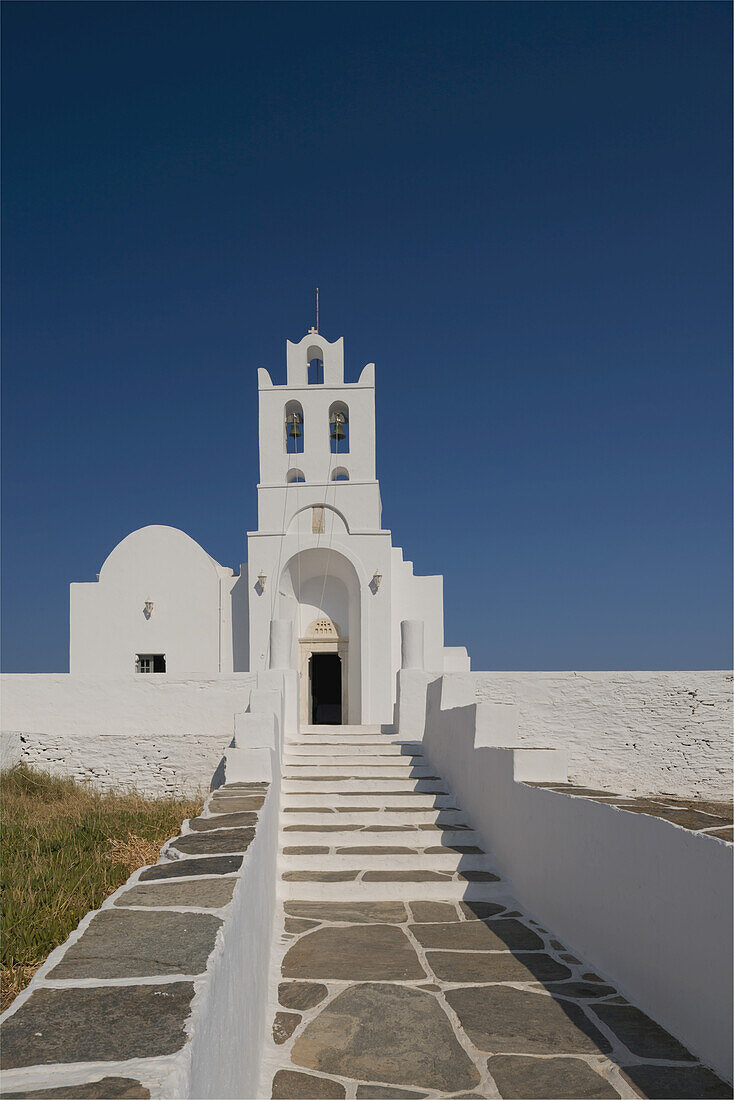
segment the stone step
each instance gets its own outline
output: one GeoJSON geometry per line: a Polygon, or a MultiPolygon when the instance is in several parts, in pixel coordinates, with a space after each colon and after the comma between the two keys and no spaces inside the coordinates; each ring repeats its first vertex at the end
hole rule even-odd
{"type": "Polygon", "coordinates": [[[352,792],[359,793],[373,797],[386,793],[415,794],[433,794],[446,796],[450,793],[444,781],[418,777],[406,779],[398,777],[376,778],[371,777],[347,776],[343,779],[330,775],[321,776],[315,774],[297,778],[289,776],[282,779],[281,790],[283,794],[296,794],[300,792],[317,793],[330,797],[335,794],[352,792]]]}
{"type": "Polygon", "coordinates": [[[461,844],[481,846],[481,840],[473,830],[453,828],[450,824],[438,829],[423,829],[418,826],[407,828],[403,826],[393,827],[380,825],[380,831],[372,831],[372,826],[350,830],[346,828],[321,831],[321,822],[315,823],[301,823],[287,827],[281,832],[280,841],[281,846],[307,845],[352,846],[373,846],[377,844],[393,844],[403,846],[427,846],[431,844],[461,844]]]}
{"type": "Polygon", "coordinates": [[[421,825],[438,824],[466,824],[462,810],[421,806],[397,807],[389,810],[379,805],[375,806],[356,805],[347,802],[341,807],[304,805],[299,802],[284,805],[281,820],[282,827],[303,822],[304,824],[361,825],[365,827],[376,824],[385,825],[403,825],[417,828],[421,825]]]}
{"type": "Polygon", "coordinates": [[[379,724],[351,725],[338,725],[328,724],[314,725],[300,724],[299,729],[299,734],[309,736],[321,734],[342,735],[372,735],[377,734],[385,736],[393,735],[391,727],[391,733],[383,732],[383,727],[379,724]]]}
{"type": "Polygon", "coordinates": [[[433,792],[418,791],[378,792],[364,793],[357,787],[337,790],[292,790],[284,793],[283,807],[319,808],[323,810],[349,807],[356,808],[372,808],[402,812],[417,809],[458,809],[452,795],[433,792]]]}
{"type": "Polygon", "coordinates": [[[330,766],[368,765],[379,769],[385,767],[409,767],[413,766],[428,767],[430,762],[423,755],[411,753],[382,753],[377,750],[358,752],[354,748],[347,749],[342,745],[337,752],[321,747],[317,752],[303,753],[287,750],[283,758],[283,766],[313,767],[330,766]]]}
{"type": "Polygon", "coordinates": [[[334,739],[334,743],[324,742],[286,742],[285,751],[287,755],[303,757],[309,759],[315,758],[332,759],[336,756],[348,756],[357,753],[361,756],[369,755],[377,758],[386,757],[403,756],[409,759],[414,756],[423,757],[422,750],[420,743],[405,744],[397,744],[387,741],[381,744],[373,741],[354,743],[345,743],[334,739]]]}
{"type": "MultiPolygon", "coordinates": [[[[362,901],[403,900],[407,897],[413,900],[455,900],[503,902],[507,900],[507,885],[503,882],[468,882],[456,876],[449,878],[426,879],[421,877],[422,871],[396,871],[397,877],[387,882],[361,878],[324,881],[312,879],[305,880],[279,878],[278,894],[281,899],[298,900],[362,901]]],[[[348,871],[335,871],[335,875],[348,875],[348,871]]],[[[309,872],[290,872],[300,876],[309,872]]],[[[364,872],[375,876],[381,872],[364,872]]]]}
{"type": "Polygon", "coordinates": [[[296,763],[284,761],[282,765],[282,778],[299,779],[309,776],[332,776],[339,778],[345,776],[380,780],[393,778],[407,781],[411,779],[427,779],[439,781],[434,769],[425,764],[397,763],[375,763],[365,760],[354,763],[336,763],[317,765],[308,762],[296,763]]]}
{"type": "Polygon", "coordinates": [[[304,844],[287,842],[279,855],[279,866],[281,871],[292,870],[330,871],[352,868],[357,864],[361,870],[397,871],[404,870],[466,871],[471,870],[494,871],[494,866],[486,853],[461,853],[441,845],[426,849],[411,849],[397,837],[387,846],[383,840],[371,846],[345,844],[327,851],[311,853],[293,851],[293,849],[313,847],[318,848],[325,847],[324,842],[315,841],[304,844]],[[359,849],[358,855],[354,851],[355,847],[359,849]]]}

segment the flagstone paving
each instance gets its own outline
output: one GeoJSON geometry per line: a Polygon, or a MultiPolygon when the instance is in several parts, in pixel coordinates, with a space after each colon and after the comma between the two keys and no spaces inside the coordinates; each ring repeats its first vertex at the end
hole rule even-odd
{"type": "MultiPolygon", "coordinates": [[[[402,743],[375,728],[307,727],[286,748],[283,776],[280,876],[282,901],[272,1015],[273,1035],[266,1053],[262,1095],[284,1100],[308,1098],[505,1097],[509,1098],[732,1097],[732,1089],[536,921],[521,910],[440,778],[435,778],[416,744],[402,743]]],[[[670,802],[651,811],[692,828],[723,827],[719,807],[672,806],[670,802]]],[[[604,792],[588,791],[587,797],[604,798],[604,792]]]]}

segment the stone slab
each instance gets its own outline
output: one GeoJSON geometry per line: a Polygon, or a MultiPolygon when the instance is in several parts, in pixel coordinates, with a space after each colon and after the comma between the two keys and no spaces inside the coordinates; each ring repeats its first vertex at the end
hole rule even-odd
{"type": "Polygon", "coordinates": [[[218,798],[212,799],[208,805],[209,810],[214,813],[224,813],[252,811],[251,800],[249,796],[239,796],[235,795],[224,798],[218,798]]]}
{"type": "Polygon", "coordinates": [[[427,924],[411,926],[411,930],[423,947],[437,948],[445,950],[510,950],[527,951],[542,950],[544,945],[540,937],[532,930],[517,920],[501,918],[483,921],[467,921],[462,923],[438,924],[427,924]]]}
{"type": "Polygon", "coordinates": [[[174,982],[169,984],[107,987],[82,987],[71,989],[42,989],[35,992],[0,1028],[0,1065],[5,1069],[56,1063],[114,1061],[165,1056],[178,1051],[186,1041],[184,1025],[189,1015],[194,986],[192,982],[174,982]]]}
{"type": "Polygon", "coordinates": [[[328,990],[326,986],[319,983],[294,981],[281,983],[278,988],[278,998],[281,1005],[286,1008],[304,1010],[314,1007],[318,1004],[327,996],[328,990]]]}
{"type": "Polygon", "coordinates": [[[236,852],[245,852],[255,835],[255,828],[237,828],[226,830],[215,830],[191,834],[177,838],[169,846],[187,855],[212,855],[236,852]]]}
{"type": "Polygon", "coordinates": [[[443,902],[418,901],[409,903],[413,919],[416,923],[426,923],[459,921],[459,916],[455,905],[443,902]]]}
{"type": "Polygon", "coordinates": [[[328,1079],[294,1071],[280,1070],[275,1074],[272,1085],[272,1100],[343,1100],[346,1094],[343,1086],[337,1082],[328,1079]]]}
{"type": "Polygon", "coordinates": [[[326,846],[314,845],[301,845],[299,846],[285,846],[283,849],[283,854],[292,855],[306,855],[327,854],[330,852],[330,848],[326,846]]]}
{"type": "Polygon", "coordinates": [[[624,1045],[636,1056],[644,1058],[667,1059],[678,1061],[691,1061],[695,1060],[688,1050],[676,1039],[639,1009],[631,1005],[593,1004],[592,1010],[606,1026],[610,1028],[624,1045]]]}
{"type": "Polygon", "coordinates": [[[385,1083],[446,1091],[476,1087],[480,1074],[458,1042],[451,1023],[433,994],[399,985],[366,983],[350,987],[336,997],[304,1030],[296,1040],[291,1053],[293,1062],[311,1069],[366,1081],[377,1079],[385,1083]]]}
{"type": "Polygon", "coordinates": [[[336,848],[336,854],[363,855],[381,855],[416,854],[416,850],[408,847],[384,845],[341,847],[336,848]]]}
{"type": "Polygon", "coordinates": [[[215,875],[232,874],[241,868],[243,857],[239,855],[228,855],[230,856],[209,857],[187,860],[173,860],[147,868],[141,873],[139,881],[155,881],[168,878],[177,878],[206,875],[215,875]]]}
{"type": "Polygon", "coordinates": [[[360,871],[356,870],[332,871],[289,871],[283,873],[282,878],[285,881],[310,882],[337,882],[352,881],[357,878],[360,871]]]}
{"type": "Polygon", "coordinates": [[[257,824],[258,817],[257,813],[236,812],[238,813],[228,813],[216,814],[212,817],[198,817],[189,820],[190,828],[195,832],[209,831],[213,829],[232,828],[247,826],[253,827],[257,824]]]}
{"type": "Polygon", "coordinates": [[[412,882],[445,881],[450,880],[452,876],[448,873],[415,869],[416,870],[392,871],[365,871],[363,875],[363,881],[368,882],[412,882]]]}
{"type": "Polygon", "coordinates": [[[505,907],[496,903],[476,901],[460,901],[459,907],[466,919],[471,920],[477,919],[482,920],[493,917],[505,910],[505,907]]]}
{"type": "Polygon", "coordinates": [[[573,981],[569,982],[552,982],[545,987],[551,994],[582,999],[595,999],[613,995],[617,992],[615,988],[607,984],[587,983],[580,981],[573,981]]]}
{"type": "Polygon", "coordinates": [[[171,906],[194,906],[200,908],[221,908],[230,902],[236,883],[233,879],[203,879],[199,881],[169,882],[132,886],[113,903],[119,907],[140,906],[161,908],[171,906]]]}
{"type": "Polygon", "coordinates": [[[414,948],[402,929],[390,925],[373,924],[324,927],[303,936],[289,949],[282,963],[283,977],[304,978],[308,977],[361,981],[422,979],[426,977],[414,948]]]}
{"type": "Polygon", "coordinates": [[[101,978],[106,979],[179,974],[198,974],[204,971],[222,921],[211,914],[181,913],[165,911],[145,912],[108,908],[94,917],[80,939],[70,946],[59,963],[48,975],[53,979],[101,978]]]}
{"type": "Polygon", "coordinates": [[[563,1098],[567,1100],[613,1100],[621,1094],[604,1078],[581,1059],[560,1057],[542,1058],[531,1058],[520,1056],[499,1055],[489,1059],[488,1068],[497,1085],[501,1095],[506,1100],[545,1100],[549,1098],[563,1098]]]}
{"type": "Polygon", "coordinates": [[[276,1045],[281,1045],[289,1039],[302,1020],[302,1016],[298,1013],[290,1012],[282,1012],[278,1011],[275,1015],[272,1028],[273,1039],[276,1045]]]}
{"type": "Polygon", "coordinates": [[[261,809],[265,800],[265,796],[261,795],[237,793],[237,795],[215,796],[210,803],[210,808],[216,805],[222,805],[226,807],[227,802],[232,798],[237,798],[240,809],[244,811],[257,811],[261,809]]]}
{"type": "Polygon", "coordinates": [[[427,960],[436,977],[445,982],[465,982],[472,983],[495,982],[524,982],[558,980],[571,977],[571,971],[548,955],[540,952],[516,952],[427,951],[427,960]]]}
{"type": "Polygon", "coordinates": [[[730,1100],[734,1094],[732,1087],[703,1065],[676,1067],[656,1065],[637,1065],[623,1067],[622,1076],[629,1081],[640,1095],[651,1100],[679,1100],[684,1097],[690,1100],[730,1100]]]}
{"type": "Polygon", "coordinates": [[[284,931],[287,933],[299,934],[302,932],[307,931],[317,926],[320,922],[298,918],[286,917],[284,921],[284,931]]]}
{"type": "Polygon", "coordinates": [[[40,1090],[23,1092],[11,1091],[2,1091],[3,1100],[62,1100],[66,1098],[70,1100],[148,1100],[150,1093],[140,1082],[132,1078],[110,1076],[98,1080],[67,1086],[47,1087],[40,1090]]]}
{"type": "Polygon", "coordinates": [[[414,1100],[419,1100],[429,1094],[409,1090],[392,1088],[374,1085],[358,1085],[356,1092],[356,1100],[414,1100]]]}
{"type": "Polygon", "coordinates": [[[499,985],[486,985],[452,989],[446,992],[446,999],[457,1014],[464,1029],[477,1048],[488,1052],[542,1054],[578,1053],[591,1054],[608,1053],[611,1048],[609,1043],[590,1021],[580,1006],[568,1001],[558,1001],[549,996],[499,985]]]}
{"type": "Polygon", "coordinates": [[[408,919],[404,905],[400,902],[385,901],[379,902],[332,902],[310,901],[285,901],[284,912],[291,916],[302,917],[335,922],[366,923],[403,923],[408,919]]]}

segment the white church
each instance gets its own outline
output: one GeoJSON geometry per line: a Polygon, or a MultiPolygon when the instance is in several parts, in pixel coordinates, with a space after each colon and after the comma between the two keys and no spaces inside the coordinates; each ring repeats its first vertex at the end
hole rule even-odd
{"type": "Polygon", "coordinates": [[[287,384],[274,385],[266,368],[258,371],[260,469],[257,530],[248,533],[248,560],[238,572],[219,564],[184,532],[167,526],[148,526],[126,536],[107,557],[95,582],[70,585],[70,674],[120,677],[132,672],[177,677],[263,671],[271,667],[271,622],[281,629],[289,622],[290,668],[299,671],[301,722],[339,724],[390,723],[393,719],[397,673],[401,665],[401,621],[413,625],[404,635],[402,666],[449,672],[470,670],[466,648],[444,646],[442,576],[418,577],[382,523],[380,489],[375,467],[375,367],[367,363],[356,382],[345,382],[343,338],[330,343],[313,327],[298,343],[287,342],[287,384]]]}

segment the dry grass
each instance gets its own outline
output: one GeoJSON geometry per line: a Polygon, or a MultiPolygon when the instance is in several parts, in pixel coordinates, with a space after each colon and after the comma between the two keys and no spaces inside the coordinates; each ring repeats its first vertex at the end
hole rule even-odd
{"type": "Polygon", "coordinates": [[[140,866],[157,861],[160,846],[179,831],[181,821],[200,812],[203,799],[147,799],[136,793],[103,793],[69,779],[55,777],[22,765],[2,774],[0,781],[0,824],[2,828],[2,1009],[7,1007],[28,982],[51,950],[63,942],[88,911],[96,908],[140,866]]]}

